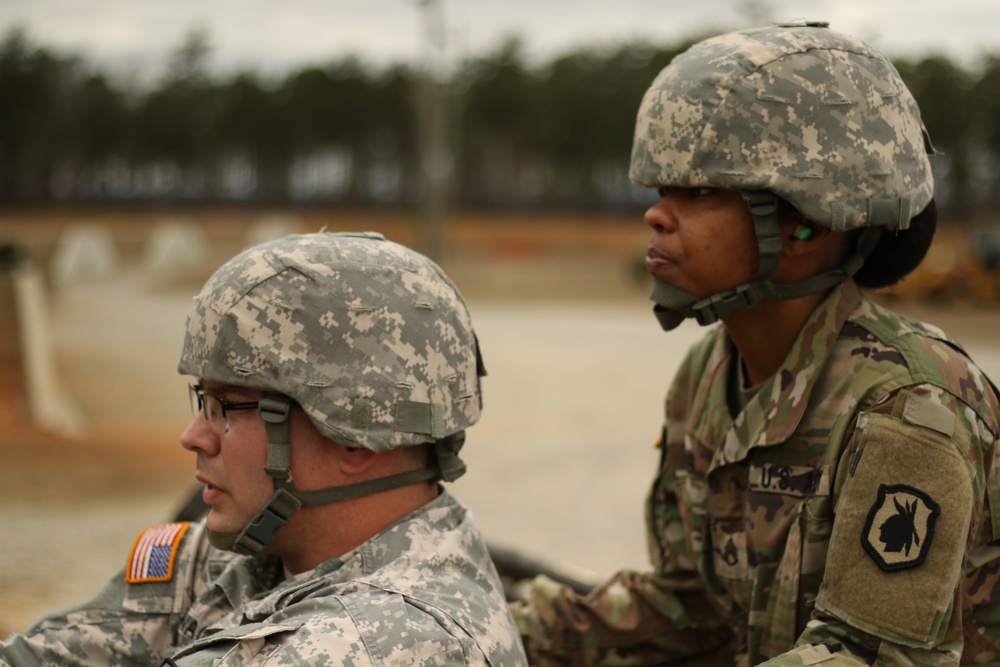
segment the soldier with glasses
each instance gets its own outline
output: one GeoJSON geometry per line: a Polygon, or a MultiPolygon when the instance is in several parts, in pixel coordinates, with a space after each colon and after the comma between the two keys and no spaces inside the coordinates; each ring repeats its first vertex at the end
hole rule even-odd
{"type": "Polygon", "coordinates": [[[208,281],[191,308],[178,371],[195,379],[190,388],[195,416],[181,436],[181,445],[197,456],[196,473],[208,511],[204,520],[155,526],[140,534],[122,572],[88,602],[45,616],[25,633],[0,642],[0,666],[242,665],[527,665],[488,549],[469,512],[440,485],[466,471],[459,454],[467,429],[480,418],[483,366],[469,314],[456,286],[428,258],[374,234],[321,234],[288,237],[251,248],[223,265],[208,281]]]}

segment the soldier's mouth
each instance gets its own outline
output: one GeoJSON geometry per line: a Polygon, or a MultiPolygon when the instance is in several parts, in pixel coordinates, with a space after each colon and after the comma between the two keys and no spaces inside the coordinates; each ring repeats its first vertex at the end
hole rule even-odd
{"type": "Polygon", "coordinates": [[[667,256],[652,248],[649,248],[645,260],[645,264],[647,272],[653,272],[658,269],[662,268],[673,263],[667,256]]]}

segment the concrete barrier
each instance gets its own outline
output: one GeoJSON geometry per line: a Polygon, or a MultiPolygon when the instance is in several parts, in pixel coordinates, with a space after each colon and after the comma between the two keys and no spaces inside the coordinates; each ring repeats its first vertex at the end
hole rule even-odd
{"type": "Polygon", "coordinates": [[[160,273],[189,269],[203,264],[208,258],[208,242],[202,228],[192,221],[181,219],[166,219],[155,226],[146,244],[143,269],[160,273]]]}
{"type": "Polygon", "coordinates": [[[99,224],[83,222],[68,228],[60,237],[51,259],[50,272],[53,287],[58,289],[83,282],[93,282],[108,279],[116,275],[120,268],[118,252],[111,231],[99,224]]]}

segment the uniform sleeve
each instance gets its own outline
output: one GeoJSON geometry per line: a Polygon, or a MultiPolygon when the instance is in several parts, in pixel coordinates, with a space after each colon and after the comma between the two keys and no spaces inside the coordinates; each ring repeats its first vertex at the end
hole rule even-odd
{"type": "Polygon", "coordinates": [[[157,551],[149,563],[155,563],[142,571],[130,570],[128,565],[116,575],[91,599],[81,604],[50,613],[39,620],[23,634],[12,635],[0,643],[0,664],[15,667],[57,666],[62,667],[90,667],[97,664],[112,667],[159,664],[172,641],[175,612],[184,597],[184,581],[194,555],[194,539],[183,538],[183,531],[174,544],[157,551]],[[126,582],[130,572],[133,579],[142,579],[145,574],[146,581],[126,582]],[[167,563],[169,570],[158,571],[159,563],[167,563]]]}
{"type": "Polygon", "coordinates": [[[697,375],[691,368],[701,366],[715,343],[711,338],[689,352],[668,392],[666,424],[659,445],[663,454],[660,471],[646,501],[646,520],[653,573],[620,572],[584,597],[542,576],[532,581],[525,601],[511,604],[531,664],[538,667],[561,666],[646,665],[680,661],[686,665],[734,664],[733,633],[715,607],[708,601],[687,540],[676,493],[678,465],[683,465],[683,420],[697,375]]]}
{"type": "Polygon", "coordinates": [[[512,603],[512,611],[523,639],[530,663],[538,667],[561,665],[588,666],[613,665],[645,665],[701,657],[710,662],[732,663],[729,644],[731,632],[716,621],[716,616],[701,596],[699,584],[692,580],[662,578],[655,575],[622,571],[584,597],[543,576],[532,580],[526,601],[512,603]]]}
{"type": "Polygon", "coordinates": [[[668,661],[697,661],[706,664],[732,664],[732,632],[706,597],[686,542],[675,491],[676,477],[668,464],[654,483],[647,502],[647,522],[651,559],[657,567],[657,573],[620,572],[584,597],[542,575],[531,582],[525,601],[512,603],[512,611],[531,663],[539,667],[562,665],[586,666],[659,664],[668,661]]]}
{"type": "MultiPolygon", "coordinates": [[[[969,555],[977,551],[980,542],[992,540],[992,530],[983,531],[981,522],[989,517],[986,481],[995,435],[962,400],[935,387],[919,386],[905,389],[862,414],[841,459],[835,485],[835,516],[824,576],[812,618],[794,650],[765,663],[769,667],[794,667],[822,662],[826,665],[955,665],[988,657],[966,647],[978,641],[981,633],[972,620],[975,609],[967,586],[982,586],[987,580],[970,575],[979,563],[969,555]]],[[[996,572],[995,561],[982,572],[996,572]]]]}
{"type": "Polygon", "coordinates": [[[124,605],[128,588],[122,572],[107,583],[95,597],[83,604],[44,616],[22,635],[13,635],[0,644],[0,663],[16,667],[31,667],[45,665],[58,665],[62,667],[87,667],[97,664],[112,666],[157,664],[170,642],[170,615],[162,613],[150,613],[127,609],[124,605]]]}

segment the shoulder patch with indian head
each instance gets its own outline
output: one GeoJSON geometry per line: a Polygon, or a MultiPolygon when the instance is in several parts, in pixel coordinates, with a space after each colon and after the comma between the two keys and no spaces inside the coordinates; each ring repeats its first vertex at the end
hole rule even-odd
{"type": "Polygon", "coordinates": [[[861,537],[863,548],[883,571],[895,571],[919,566],[924,562],[933,539],[936,519],[940,513],[940,506],[926,493],[907,485],[883,485],[879,487],[878,496],[870,510],[861,537]]]}
{"type": "MultiPolygon", "coordinates": [[[[815,605],[816,611],[833,616],[861,631],[892,642],[928,648],[941,643],[949,625],[941,619],[948,618],[963,571],[970,528],[976,507],[976,478],[967,456],[968,433],[957,427],[950,438],[942,432],[887,413],[863,412],[858,417],[854,439],[855,453],[841,470],[846,477],[834,509],[835,516],[822,583],[815,605]]],[[[905,395],[885,407],[902,409],[905,395]]],[[[923,390],[908,388],[909,394],[923,390]]]]}
{"type": "Polygon", "coordinates": [[[147,528],[138,536],[132,549],[126,569],[125,580],[130,584],[171,581],[173,575],[174,565],[183,535],[188,529],[190,524],[186,522],[179,522],[147,528]]]}

